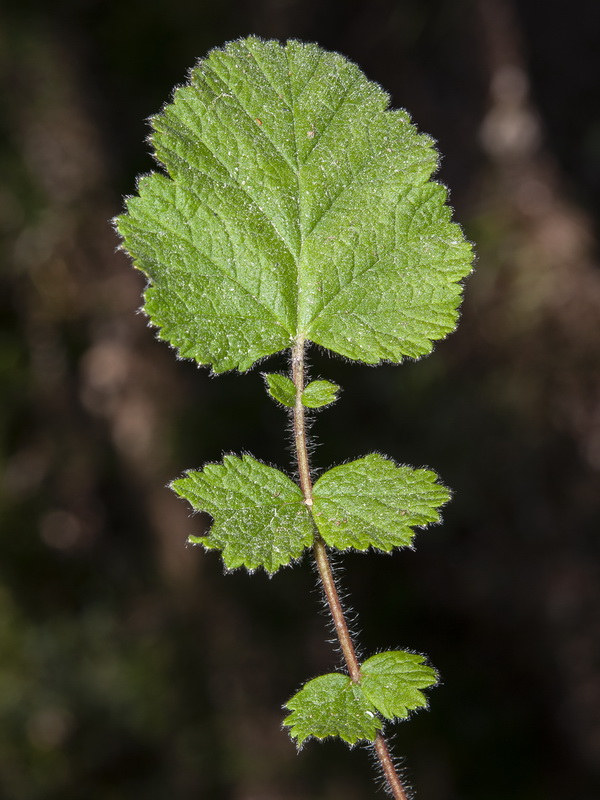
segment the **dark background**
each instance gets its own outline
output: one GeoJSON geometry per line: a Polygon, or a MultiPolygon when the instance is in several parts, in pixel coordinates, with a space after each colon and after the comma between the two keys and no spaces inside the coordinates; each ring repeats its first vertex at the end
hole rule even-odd
{"type": "Polygon", "coordinates": [[[185,469],[243,450],[286,468],[290,460],[286,415],[266,397],[258,371],[213,379],[157,342],[137,309],[143,281],[119,251],[109,220],[122,209],[122,195],[134,191],[136,173],[152,170],[145,119],[159,109],[198,57],[227,40],[246,35],[314,40],[353,59],[438,140],[456,217],[478,249],[478,271],[468,280],[460,328],[421,363],[373,369],[313,355],[313,372],[343,384],[343,398],[315,422],[316,464],[322,467],[378,449],[403,463],[432,466],[456,493],[441,526],[419,534],[415,552],[342,556],[337,563],[367,653],[400,646],[427,653],[444,678],[428,712],[394,728],[394,747],[420,800],[596,800],[600,795],[600,277],[597,233],[600,198],[600,8],[596,0],[369,0],[203,0],[134,0],[37,3],[9,0],[0,9],[0,386],[0,796],[13,800],[165,800],[359,800],[376,796],[370,753],[335,742],[308,744],[299,757],[281,727],[281,706],[304,681],[339,664],[309,561],[268,580],[264,575],[223,575],[219,556],[184,547],[187,534],[201,532],[201,524],[164,486],[185,469]]]}

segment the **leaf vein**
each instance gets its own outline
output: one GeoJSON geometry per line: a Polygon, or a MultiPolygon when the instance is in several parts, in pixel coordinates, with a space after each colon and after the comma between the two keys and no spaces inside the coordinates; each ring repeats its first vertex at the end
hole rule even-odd
{"type": "MultiPolygon", "coordinates": [[[[199,248],[196,243],[183,236],[180,231],[174,230],[165,226],[163,217],[160,218],[156,217],[157,227],[161,226],[169,232],[174,238],[182,240],[192,248],[227,279],[232,281],[244,294],[257,304],[260,308],[265,310],[287,333],[292,334],[285,321],[279,318],[274,310],[263,302],[246,287],[242,284],[237,276],[231,274],[199,248]]],[[[214,300],[205,294],[205,300],[214,306],[214,300]]],[[[215,307],[215,316],[219,317],[220,311],[218,314],[215,307]]],[[[239,315],[242,319],[252,318],[239,315]]],[[[214,276],[205,276],[210,280],[214,276]]],[[[231,314],[227,316],[239,316],[231,314]]],[[[187,225],[189,231],[189,222],[187,225]]]]}

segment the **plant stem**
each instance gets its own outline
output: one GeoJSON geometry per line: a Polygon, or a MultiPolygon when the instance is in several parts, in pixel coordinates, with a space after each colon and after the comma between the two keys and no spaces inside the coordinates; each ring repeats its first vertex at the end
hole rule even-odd
{"type": "Polygon", "coordinates": [[[392,792],[393,796],[396,800],[408,800],[408,796],[405,791],[392,759],[385,739],[381,732],[378,732],[374,744],[375,751],[384,773],[387,782],[392,792]]]}
{"type": "MultiPolygon", "coordinates": [[[[315,530],[315,541],[313,547],[313,552],[324,591],[350,678],[355,684],[361,679],[360,666],[336,586],[324,541],[315,530]]],[[[294,440],[300,485],[306,505],[312,509],[313,501],[309,459],[308,455],[305,416],[302,395],[305,385],[305,366],[304,361],[305,343],[303,338],[298,337],[292,349],[292,379],[296,390],[293,417],[294,440]]],[[[393,763],[385,738],[378,731],[374,744],[375,752],[380,763],[387,783],[395,800],[409,800],[393,763]]]]}

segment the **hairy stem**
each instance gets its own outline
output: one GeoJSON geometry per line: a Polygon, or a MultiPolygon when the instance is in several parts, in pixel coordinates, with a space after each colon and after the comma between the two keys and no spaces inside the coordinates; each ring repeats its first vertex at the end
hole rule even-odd
{"type": "Polygon", "coordinates": [[[397,800],[408,800],[408,796],[405,791],[402,783],[395,767],[385,739],[381,732],[378,732],[374,744],[375,751],[384,773],[387,782],[392,792],[393,796],[397,800]]]}
{"type": "MultiPolygon", "coordinates": [[[[316,532],[313,552],[323,588],[350,677],[354,683],[359,683],[361,675],[359,663],[340,600],[323,539],[316,532]]],[[[294,441],[301,489],[303,493],[304,503],[311,509],[313,504],[311,476],[307,445],[305,410],[301,400],[305,384],[305,367],[304,363],[305,341],[299,337],[292,349],[292,379],[296,390],[293,418],[294,441]]],[[[380,763],[387,783],[395,800],[409,800],[393,763],[387,744],[383,736],[379,731],[374,742],[375,752],[380,763]]]]}

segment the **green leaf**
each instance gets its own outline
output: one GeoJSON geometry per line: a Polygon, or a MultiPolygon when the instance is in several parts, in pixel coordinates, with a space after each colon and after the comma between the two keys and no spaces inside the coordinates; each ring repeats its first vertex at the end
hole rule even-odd
{"type": "Polygon", "coordinates": [[[415,528],[439,521],[440,517],[438,509],[450,499],[449,489],[436,482],[438,476],[432,471],[396,465],[393,461],[377,454],[372,454],[356,461],[333,468],[322,475],[314,485],[312,511],[317,528],[327,544],[340,549],[353,548],[364,550],[371,546],[388,552],[394,547],[411,546],[415,528]]]}
{"type": "Polygon", "coordinates": [[[371,657],[360,666],[362,676],[360,685],[366,697],[385,718],[406,718],[411,710],[428,706],[427,699],[419,689],[430,687],[437,684],[438,678],[436,671],[423,663],[424,656],[403,651],[389,651],[371,657]]]}
{"type": "Polygon", "coordinates": [[[308,510],[305,506],[300,488],[283,473],[246,455],[239,457],[228,455],[223,460],[223,464],[208,464],[200,471],[189,471],[184,478],[173,481],[171,486],[178,495],[188,500],[195,510],[210,513],[214,521],[207,537],[189,537],[193,543],[201,543],[208,549],[221,548],[224,563],[230,570],[242,566],[251,570],[261,566],[271,574],[300,556],[313,542],[313,525],[308,510]]]}
{"type": "Polygon", "coordinates": [[[152,143],[165,171],[140,177],[137,197],[128,199],[127,212],[116,221],[126,249],[149,279],[144,308],[164,338],[182,354],[218,371],[250,368],[257,360],[287,348],[296,340],[311,341],[344,356],[369,363],[422,356],[455,327],[462,280],[471,270],[471,249],[446,204],[446,189],[429,179],[439,163],[431,138],[418,134],[405,110],[389,110],[389,96],[346,58],[313,45],[290,40],[284,45],[251,37],[212,51],[191,73],[190,84],[175,91],[173,102],[153,119],[152,143]]]}
{"type": "Polygon", "coordinates": [[[290,728],[290,734],[300,746],[310,737],[321,739],[332,736],[338,736],[352,745],[361,740],[373,741],[382,723],[376,712],[391,720],[406,718],[411,710],[427,706],[427,700],[419,689],[434,686],[438,681],[437,672],[423,663],[424,656],[403,651],[389,651],[371,657],[361,665],[361,679],[359,684],[353,684],[349,676],[336,673],[321,676],[310,681],[288,701],[285,707],[292,712],[284,719],[284,725],[290,728]]]}
{"type": "Polygon", "coordinates": [[[275,373],[268,373],[264,375],[266,381],[269,394],[280,403],[288,407],[294,407],[295,403],[295,398],[296,392],[294,384],[287,376],[275,373]]]}
{"type": "Polygon", "coordinates": [[[286,703],[286,708],[293,712],[284,719],[284,724],[290,728],[290,735],[301,746],[305,740],[311,737],[322,739],[332,736],[338,736],[351,745],[361,740],[374,741],[377,732],[383,726],[375,713],[372,704],[366,698],[359,685],[353,684],[348,676],[337,673],[331,673],[311,680],[286,703]]]}
{"type": "Polygon", "coordinates": [[[325,380],[316,380],[309,383],[305,388],[302,394],[302,404],[309,408],[319,408],[331,404],[337,400],[337,393],[340,387],[336,384],[325,380]]]}
{"type": "MultiPolygon", "coordinates": [[[[304,406],[310,408],[318,408],[335,402],[340,387],[332,382],[321,380],[316,380],[309,383],[303,391],[301,401],[304,406]]],[[[280,403],[288,407],[293,408],[295,404],[296,391],[293,381],[286,376],[276,373],[265,373],[264,376],[269,394],[280,403]]]]}

